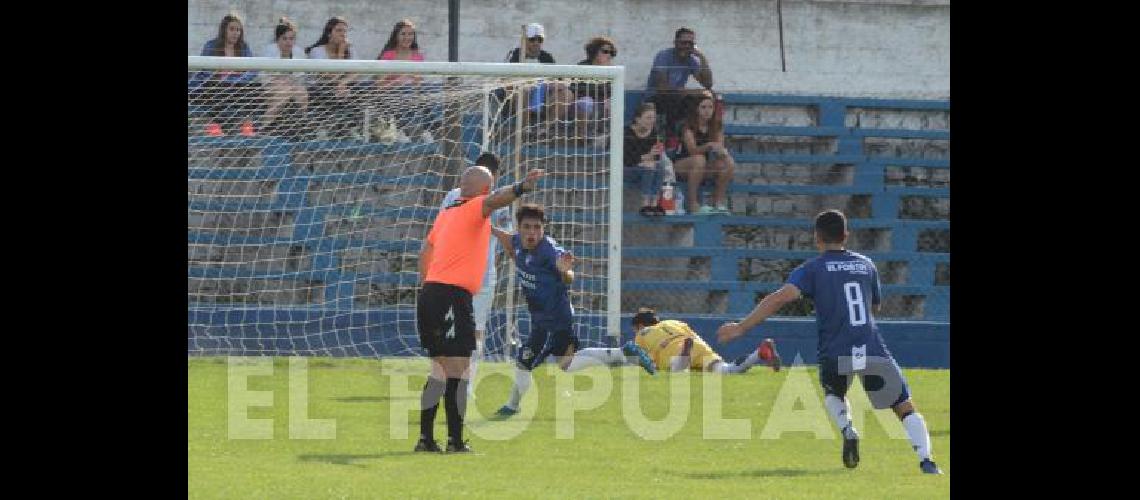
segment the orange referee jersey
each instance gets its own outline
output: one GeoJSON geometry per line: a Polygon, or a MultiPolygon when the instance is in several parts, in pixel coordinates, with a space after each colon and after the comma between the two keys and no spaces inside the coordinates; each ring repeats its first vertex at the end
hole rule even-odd
{"type": "Polygon", "coordinates": [[[425,282],[435,282],[455,285],[467,289],[473,296],[479,292],[486,269],[488,254],[488,246],[491,235],[490,218],[483,215],[482,208],[486,194],[467,199],[460,198],[455,204],[439,212],[427,237],[427,242],[433,246],[432,259],[428,266],[425,282]]]}

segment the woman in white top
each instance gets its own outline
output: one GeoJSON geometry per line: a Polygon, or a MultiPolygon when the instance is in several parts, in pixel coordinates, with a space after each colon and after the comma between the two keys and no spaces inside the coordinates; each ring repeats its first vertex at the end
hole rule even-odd
{"type": "MultiPolygon", "coordinates": [[[[351,45],[347,41],[348,26],[347,21],[337,15],[327,21],[320,38],[316,43],[304,49],[309,59],[352,59],[351,45]]],[[[329,75],[332,79],[320,82],[322,86],[329,85],[335,85],[334,91],[335,97],[344,97],[348,95],[349,85],[354,78],[352,74],[344,74],[340,75],[329,75]]]]}
{"type": "MultiPolygon", "coordinates": [[[[309,82],[313,110],[320,129],[326,129],[335,136],[346,136],[363,140],[362,123],[363,113],[359,102],[353,99],[353,90],[357,81],[362,79],[359,74],[347,73],[321,73],[310,75],[309,82]]],[[[347,39],[348,25],[346,20],[337,15],[327,21],[320,38],[317,42],[305,49],[309,59],[353,59],[352,48],[347,39]]],[[[318,130],[318,138],[322,134],[318,130]]]]}
{"type": "MultiPolygon", "coordinates": [[[[267,94],[267,110],[263,118],[266,127],[274,127],[273,123],[278,117],[279,112],[284,105],[290,101],[295,101],[302,113],[306,110],[308,103],[308,93],[304,84],[304,73],[273,73],[263,72],[263,81],[267,94]]],[[[260,56],[268,58],[295,59],[305,59],[304,53],[301,48],[295,45],[297,29],[295,24],[286,17],[281,17],[275,29],[275,42],[266,46],[260,56]]]]}

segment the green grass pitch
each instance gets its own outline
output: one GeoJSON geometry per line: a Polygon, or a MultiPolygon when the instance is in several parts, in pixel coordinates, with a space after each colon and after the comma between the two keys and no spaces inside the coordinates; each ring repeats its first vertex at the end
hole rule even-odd
{"type": "MultiPolygon", "coordinates": [[[[416,454],[411,451],[418,433],[418,396],[429,366],[426,359],[402,358],[380,360],[305,358],[306,369],[290,369],[290,358],[273,358],[270,372],[267,358],[188,358],[188,498],[449,498],[459,495],[481,498],[922,498],[949,498],[950,450],[949,370],[905,370],[917,409],[925,416],[942,476],[923,476],[904,432],[889,409],[876,416],[857,382],[848,394],[861,418],[861,463],[855,470],[844,469],[840,457],[841,439],[824,412],[815,366],[788,367],[776,374],[761,365],[739,376],[695,374],[649,376],[636,367],[590,368],[576,374],[559,373],[550,363],[539,369],[523,410],[534,409],[534,415],[501,422],[489,418],[507,397],[514,370],[508,363],[481,363],[478,374],[477,397],[469,405],[465,435],[476,453],[469,455],[416,454]]],[[[436,418],[436,439],[443,445],[447,433],[442,406],[436,418]]]]}

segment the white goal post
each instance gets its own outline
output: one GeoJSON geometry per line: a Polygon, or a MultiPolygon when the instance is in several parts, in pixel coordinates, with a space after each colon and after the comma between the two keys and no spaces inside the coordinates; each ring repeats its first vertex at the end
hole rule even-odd
{"type": "MultiPolygon", "coordinates": [[[[484,151],[500,156],[496,186],[513,182],[534,167],[548,170],[538,190],[521,201],[541,203],[547,210],[547,234],[576,254],[576,280],[570,292],[582,346],[613,346],[620,336],[622,169],[624,114],[624,67],[614,66],[348,60],[313,60],[188,56],[188,353],[192,355],[303,355],[370,356],[420,354],[414,319],[418,250],[447,191],[458,186],[458,174],[484,151]],[[608,85],[608,105],[587,98],[608,85]]],[[[487,334],[489,355],[511,356],[527,317],[509,258],[497,257],[498,280],[487,334]]]]}

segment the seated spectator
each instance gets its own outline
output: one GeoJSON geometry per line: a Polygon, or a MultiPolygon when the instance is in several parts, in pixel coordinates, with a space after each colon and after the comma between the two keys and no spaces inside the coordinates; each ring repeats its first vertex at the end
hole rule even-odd
{"type": "MultiPolygon", "coordinates": [[[[548,81],[537,85],[530,89],[528,93],[524,94],[524,108],[536,115],[539,120],[553,118],[561,121],[565,121],[569,108],[575,99],[573,93],[565,83],[556,81],[548,81]]],[[[555,64],[555,60],[550,53],[542,49],[545,38],[545,30],[542,24],[536,23],[531,23],[526,26],[526,36],[525,53],[518,47],[508,52],[505,62],[512,63],[520,63],[520,52],[523,52],[522,62],[529,63],[555,64]]],[[[515,106],[506,106],[504,111],[513,112],[515,106]]],[[[524,116],[524,122],[530,117],[524,116]]]]}
{"type": "MultiPolygon", "coordinates": [[[[295,102],[299,112],[303,115],[308,105],[308,93],[305,87],[304,73],[273,73],[267,72],[262,75],[263,85],[267,92],[267,108],[263,118],[263,126],[267,129],[265,133],[291,135],[297,128],[275,123],[283,106],[291,102],[295,102]]],[[[296,43],[297,26],[286,17],[281,17],[275,29],[274,42],[267,45],[259,56],[268,58],[297,59],[305,59],[303,51],[296,43]]]]}
{"type": "MultiPolygon", "coordinates": [[[[221,136],[225,134],[225,130],[240,122],[242,135],[253,135],[253,123],[248,119],[255,107],[256,98],[253,94],[258,86],[256,81],[257,73],[252,71],[204,71],[196,73],[189,83],[191,102],[205,107],[212,120],[206,127],[206,134],[213,136],[221,136]]],[[[217,37],[206,42],[201,52],[201,56],[232,57],[252,57],[252,52],[244,40],[244,29],[242,20],[235,12],[224,16],[219,26],[217,37]]]]}
{"type": "MultiPolygon", "coordinates": [[[[409,136],[422,135],[424,142],[432,142],[433,138],[426,122],[431,110],[425,106],[408,102],[422,92],[421,84],[423,80],[422,76],[409,74],[385,74],[377,77],[377,83],[382,89],[382,98],[395,119],[397,130],[396,142],[407,142],[409,136]]],[[[405,19],[396,23],[377,60],[390,60],[423,62],[425,58],[420,50],[416,28],[411,20],[405,19]]]]}
{"type": "Polygon", "coordinates": [[[636,108],[633,121],[625,130],[623,162],[623,177],[625,181],[638,185],[642,198],[641,207],[639,211],[642,215],[664,215],[665,211],[658,205],[657,196],[666,172],[670,168],[669,159],[664,153],[664,146],[656,129],[656,112],[654,103],[642,103],[636,108]]]}
{"type": "Polygon", "coordinates": [[[706,90],[696,89],[685,90],[689,77],[693,76],[704,89],[711,90],[713,85],[712,73],[707,57],[695,44],[695,32],[687,27],[681,27],[675,32],[674,47],[661,50],[656,54],[648,78],[646,99],[656,103],[659,111],[664,117],[667,135],[675,136],[681,123],[689,115],[690,108],[687,104],[692,97],[696,97],[706,90]]]}
{"type": "MultiPolygon", "coordinates": [[[[354,85],[360,81],[359,75],[351,73],[321,73],[310,76],[309,83],[312,106],[318,115],[318,119],[326,121],[334,135],[348,135],[357,139],[363,139],[363,133],[354,127],[362,123],[359,106],[351,105],[350,99],[354,85]]],[[[347,37],[349,29],[347,21],[338,15],[328,20],[318,41],[305,49],[308,59],[353,59],[352,49],[347,37]]]]}
{"type": "Polygon", "coordinates": [[[734,160],[724,145],[724,133],[721,118],[715,111],[715,99],[711,92],[706,92],[699,100],[697,106],[691,113],[682,130],[682,150],[675,163],[677,178],[687,177],[687,197],[690,214],[699,215],[728,214],[726,195],[727,187],[733,177],[735,166],[734,160]],[[704,205],[698,206],[700,185],[706,174],[716,175],[712,206],[704,205]]]}
{"type": "MultiPolygon", "coordinates": [[[[596,83],[580,82],[572,85],[571,89],[577,98],[574,103],[577,135],[584,139],[590,131],[599,136],[606,134],[608,121],[610,115],[610,97],[612,93],[612,84],[608,82],[604,83],[596,83]],[[587,123],[595,126],[589,131],[585,130],[587,123]]],[[[599,65],[608,66],[613,65],[613,60],[617,55],[616,45],[612,39],[604,36],[598,36],[591,39],[584,47],[586,54],[586,59],[579,61],[578,65],[599,65]]]]}
{"type": "MultiPolygon", "coordinates": [[[[377,60],[396,60],[421,62],[425,60],[423,55],[419,48],[417,33],[414,23],[406,18],[396,23],[377,60]]],[[[417,75],[402,75],[388,74],[382,76],[381,81],[394,84],[405,85],[413,85],[419,83],[422,78],[417,75]]]]}

